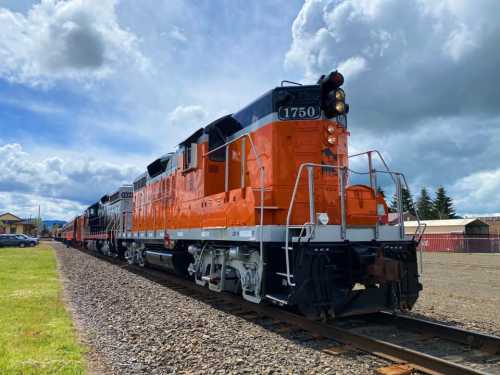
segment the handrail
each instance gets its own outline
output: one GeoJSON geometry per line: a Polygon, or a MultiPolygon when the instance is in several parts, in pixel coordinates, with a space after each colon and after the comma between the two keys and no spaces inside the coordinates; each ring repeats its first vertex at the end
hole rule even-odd
{"type": "MultiPolygon", "coordinates": [[[[369,159],[370,169],[370,182],[372,178],[372,173],[389,173],[394,183],[398,186],[398,184],[401,185],[400,179],[402,178],[406,189],[411,197],[409,185],[404,174],[397,172],[391,172],[386,162],[381,153],[377,150],[372,150],[348,156],[350,158],[357,157],[363,155],[367,155],[369,159]],[[385,171],[378,171],[371,168],[372,153],[377,154],[385,169],[385,171]]],[[[421,223],[420,217],[418,212],[418,208],[414,205],[415,216],[417,223],[417,227],[413,236],[413,240],[419,243],[424,233],[426,228],[426,224],[421,223]],[[421,227],[423,229],[420,231],[421,227]]],[[[421,274],[423,271],[423,258],[422,251],[421,247],[419,253],[420,258],[420,262],[421,274]]],[[[400,226],[404,226],[404,218],[400,217],[400,226]]],[[[398,198],[398,205],[400,201],[398,198]]]]}
{"type": "MultiPolygon", "coordinates": [[[[289,286],[295,286],[295,283],[291,281],[290,269],[289,248],[289,231],[291,215],[295,201],[296,196],[299,184],[302,176],[302,172],[305,167],[309,168],[308,169],[309,183],[309,190],[311,194],[311,184],[313,184],[314,176],[311,172],[312,168],[317,167],[322,168],[337,169],[341,169],[343,170],[347,167],[340,167],[333,165],[328,165],[313,163],[302,163],[299,168],[295,182],[287,215],[286,223],[285,236],[285,249],[286,271],[287,282],[289,286]]],[[[339,176],[340,180],[341,188],[341,202],[345,201],[343,198],[344,192],[343,187],[344,179],[339,176]]],[[[315,224],[315,219],[313,216],[310,221],[309,225],[315,224]]],[[[342,215],[342,228],[345,224],[344,220],[346,218],[342,215]]]]}
{"type": "MultiPolygon", "coordinates": [[[[289,250],[290,240],[290,223],[298,189],[302,176],[305,167],[308,171],[309,213],[310,218],[309,222],[299,226],[302,228],[306,225],[315,225],[316,220],[314,216],[314,177],[313,168],[326,168],[334,170],[338,170],[341,217],[341,238],[345,240],[347,237],[347,222],[346,213],[345,190],[347,185],[346,172],[369,175],[371,187],[375,192],[376,186],[376,177],[377,173],[382,173],[389,174],[395,183],[397,195],[399,220],[399,237],[404,240],[405,236],[402,195],[402,186],[403,182],[409,192],[409,187],[406,179],[403,173],[391,171],[380,153],[376,150],[349,156],[352,157],[368,154],[370,172],[359,172],[352,170],[347,167],[342,167],[334,165],[311,163],[302,163],[299,167],[292,194],[286,220],[285,245],[286,275],[288,286],[295,286],[291,279],[289,250]],[[381,160],[386,170],[378,170],[373,167],[371,157],[372,153],[377,154],[381,160]]],[[[416,216],[418,224],[416,234],[422,226],[417,211],[416,216]]],[[[423,269],[422,254],[420,250],[420,256],[421,270],[423,269]]],[[[375,233],[375,238],[378,238],[378,224],[377,222],[375,233]]]]}
{"type": "MultiPolygon", "coordinates": [[[[259,270],[261,276],[263,271],[264,255],[263,237],[264,233],[263,227],[264,223],[264,194],[265,190],[264,185],[264,165],[252,139],[250,133],[245,133],[204,154],[203,158],[223,148],[226,148],[226,157],[225,180],[227,182],[229,166],[227,149],[229,145],[241,139],[244,147],[247,145],[243,142],[245,138],[248,138],[250,143],[251,149],[255,156],[259,171],[260,177],[260,222],[259,245],[260,255],[259,270]]],[[[246,153],[246,148],[242,150],[242,155],[246,153]]],[[[228,190],[228,185],[226,182],[226,193],[228,190]]],[[[244,173],[243,168],[240,173],[244,173]]],[[[259,295],[260,293],[260,285],[259,287],[259,295]]],[[[241,179],[244,183],[244,178],[241,179]]],[[[246,158],[245,160],[241,162],[246,162],[246,158]]],[[[244,186],[242,182],[242,189],[244,186]]]]}
{"type": "MultiPolygon", "coordinates": [[[[385,173],[389,174],[394,183],[397,185],[397,178],[394,176],[398,176],[402,177],[406,190],[410,193],[409,185],[406,178],[404,174],[400,172],[395,172],[391,171],[381,153],[377,150],[371,150],[366,152],[358,153],[353,155],[349,155],[348,158],[352,158],[364,155],[367,155],[369,158],[369,162],[371,159],[371,154],[374,153],[378,156],[386,171],[373,169],[371,173],[370,171],[365,174],[380,173],[385,173]]],[[[417,230],[422,225],[421,222],[417,207],[414,207],[415,211],[415,215],[418,223],[417,230]]],[[[349,170],[355,173],[362,174],[366,173],[360,172],[356,172],[349,170]]]]}
{"type": "MultiPolygon", "coordinates": [[[[366,155],[369,157],[369,161],[371,161],[371,154],[373,153],[377,154],[380,160],[385,168],[386,172],[388,172],[392,173],[381,153],[377,150],[370,150],[368,151],[362,152],[357,154],[349,155],[348,158],[352,158],[364,155],[366,155]]],[[[391,177],[394,183],[396,184],[396,182],[395,178],[391,175],[391,177]]]]}
{"type": "MultiPolygon", "coordinates": [[[[418,208],[414,205],[415,214],[417,221],[418,224],[414,235],[413,238],[415,241],[415,237],[418,235],[419,229],[420,229],[422,225],[420,219],[419,213],[418,212],[418,208]]],[[[423,254],[422,247],[419,248],[420,268],[420,272],[423,273],[423,254]]],[[[423,224],[423,227],[421,232],[418,238],[417,243],[420,243],[420,241],[425,232],[425,231],[427,224],[423,224]]],[[[404,174],[401,174],[402,177],[409,195],[411,196],[408,183],[404,174]]]]}

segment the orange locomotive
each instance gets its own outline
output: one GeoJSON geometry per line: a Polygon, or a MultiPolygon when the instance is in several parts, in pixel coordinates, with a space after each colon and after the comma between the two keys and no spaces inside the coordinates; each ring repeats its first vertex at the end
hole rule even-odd
{"type": "Polygon", "coordinates": [[[132,219],[118,229],[93,235],[92,246],[120,253],[124,248],[127,261],[191,275],[195,282],[212,290],[239,293],[248,301],[259,303],[265,300],[299,309],[307,315],[339,316],[388,309],[407,309],[413,306],[421,289],[418,277],[416,251],[417,239],[404,236],[401,206],[398,225],[388,225],[388,209],[382,194],[377,193],[377,176],[383,174],[391,177],[400,198],[403,180],[401,174],[390,171],[382,158],[383,171],[374,168],[377,151],[365,152],[368,162],[367,185],[351,184],[351,172],[349,168],[347,114],[349,109],[342,89],[343,77],[339,72],[333,72],[314,85],[282,85],[268,92],[241,111],[221,118],[198,130],[180,144],[177,151],[164,155],[150,164],[145,172],[134,181],[132,219]]]}

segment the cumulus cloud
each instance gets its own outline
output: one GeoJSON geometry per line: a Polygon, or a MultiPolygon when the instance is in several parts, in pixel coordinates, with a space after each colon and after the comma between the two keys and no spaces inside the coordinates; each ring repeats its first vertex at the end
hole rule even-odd
{"type": "Polygon", "coordinates": [[[489,212],[491,216],[491,208],[496,209],[496,215],[500,214],[500,197],[497,192],[500,191],[500,168],[476,172],[461,178],[457,180],[455,184],[451,188],[451,193],[458,197],[456,204],[462,208],[466,212],[489,212]]]}
{"type": "Polygon", "coordinates": [[[122,29],[118,23],[115,11],[117,0],[42,0],[39,4],[33,5],[26,15],[13,12],[4,8],[0,9],[0,76],[11,81],[33,85],[46,84],[58,79],[94,80],[109,76],[118,66],[126,64],[136,64],[140,69],[145,69],[149,63],[139,50],[137,37],[129,31],[122,29]]]}
{"type": "Polygon", "coordinates": [[[10,212],[22,218],[37,217],[38,213],[38,207],[40,206],[41,217],[45,220],[55,219],[64,220],[69,220],[82,213],[86,206],[74,201],[55,198],[49,198],[33,194],[22,193],[4,192],[0,192],[0,213],[10,212]]]}
{"type": "Polygon", "coordinates": [[[489,170],[497,168],[500,157],[500,150],[498,146],[500,139],[500,128],[494,125],[500,122],[500,117],[492,120],[455,117],[451,119],[438,118],[426,121],[426,125],[417,127],[409,132],[381,132],[376,138],[371,131],[357,128],[351,130],[351,154],[371,149],[378,149],[393,168],[405,173],[413,183],[415,193],[419,190],[421,186],[427,186],[433,189],[441,184],[450,186],[463,177],[477,172],[481,170],[489,170]],[[471,124],[474,120],[474,135],[471,137],[471,124]]]}
{"type": "Polygon", "coordinates": [[[64,159],[57,157],[52,157],[41,160],[37,160],[23,150],[22,145],[13,143],[0,146],[0,192],[25,195],[35,195],[44,199],[52,200],[56,199],[70,201],[79,206],[91,203],[99,199],[103,194],[112,192],[123,184],[131,183],[140,172],[137,168],[129,166],[113,164],[88,158],[70,159],[64,159]]]}
{"type": "Polygon", "coordinates": [[[350,94],[353,113],[363,112],[363,120],[379,117],[380,108],[384,109],[385,126],[394,127],[400,126],[397,121],[407,121],[407,125],[413,125],[424,115],[430,116],[489,111],[500,113],[496,98],[500,97],[500,75],[496,72],[500,61],[500,54],[497,47],[500,43],[500,25],[497,16],[500,12],[500,2],[493,0],[465,0],[460,2],[444,0],[413,0],[405,1],[383,0],[307,0],[292,26],[292,44],[286,56],[286,65],[303,69],[306,80],[314,80],[320,75],[337,68],[345,70],[350,77],[346,84],[350,94]]]}
{"type": "Polygon", "coordinates": [[[202,107],[198,105],[189,105],[185,106],[177,106],[173,111],[168,114],[167,118],[167,122],[169,126],[186,128],[191,129],[196,129],[205,125],[207,125],[203,123],[207,120],[208,114],[206,110],[202,107]]]}
{"type": "Polygon", "coordinates": [[[351,57],[344,61],[339,64],[338,69],[344,75],[345,79],[349,79],[353,78],[367,69],[367,62],[365,58],[357,56],[351,57]]]}
{"type": "Polygon", "coordinates": [[[346,75],[345,88],[350,105],[349,124],[351,132],[351,150],[380,149],[389,160],[392,167],[406,173],[415,192],[424,184],[432,189],[442,184],[454,194],[459,212],[500,212],[500,202],[485,198],[485,189],[477,185],[485,182],[498,186],[496,171],[500,157],[500,108],[497,103],[500,96],[500,53],[497,47],[500,43],[500,2],[493,0],[464,0],[460,1],[438,0],[306,0],[292,27],[292,43],[285,59],[285,65],[303,71],[304,80],[311,81],[331,70],[338,69],[346,75]],[[480,177],[471,189],[460,188],[476,177],[480,177]]]}

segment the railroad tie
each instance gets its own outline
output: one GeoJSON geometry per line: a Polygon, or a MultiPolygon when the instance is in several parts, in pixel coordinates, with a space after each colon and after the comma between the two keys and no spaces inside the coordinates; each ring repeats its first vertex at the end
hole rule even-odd
{"type": "Polygon", "coordinates": [[[376,370],[376,374],[379,375],[410,375],[414,372],[414,367],[409,364],[395,364],[390,366],[379,368],[376,370]]]}
{"type": "Polygon", "coordinates": [[[350,345],[340,345],[338,346],[333,346],[320,350],[324,353],[331,355],[337,355],[346,353],[351,352],[354,350],[356,350],[350,345]]]}

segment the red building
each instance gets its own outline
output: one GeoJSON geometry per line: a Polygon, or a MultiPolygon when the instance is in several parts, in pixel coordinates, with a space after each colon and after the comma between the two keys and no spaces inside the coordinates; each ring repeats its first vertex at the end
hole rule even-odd
{"type": "MultiPolygon", "coordinates": [[[[420,221],[427,225],[419,247],[424,251],[453,252],[494,252],[498,251],[498,238],[495,236],[490,236],[488,224],[478,219],[472,218],[467,219],[429,220],[420,221]]],[[[407,235],[413,234],[417,226],[417,221],[407,221],[405,224],[405,231],[407,235]]]]}

